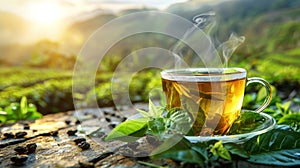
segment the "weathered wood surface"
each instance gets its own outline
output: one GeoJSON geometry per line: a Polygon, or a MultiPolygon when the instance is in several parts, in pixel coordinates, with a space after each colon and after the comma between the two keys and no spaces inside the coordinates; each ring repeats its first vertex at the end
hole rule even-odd
{"type": "MultiPolygon", "coordinates": [[[[103,139],[116,125],[137,113],[136,108],[147,108],[146,104],[137,104],[135,108],[123,107],[122,111],[117,111],[112,108],[92,109],[88,109],[55,114],[47,115],[40,119],[33,121],[20,122],[10,125],[4,125],[0,127],[1,136],[0,145],[0,167],[86,167],[148,167],[138,161],[152,162],[158,165],[173,167],[183,167],[180,163],[174,162],[170,160],[151,160],[147,157],[152,148],[153,141],[148,137],[144,138],[138,143],[125,143],[117,141],[105,142],[103,139]],[[37,147],[35,152],[23,154],[18,154],[14,149],[18,146],[25,146],[32,143],[36,143],[37,147]],[[28,157],[26,161],[21,164],[15,163],[10,159],[17,156],[23,156],[28,157]],[[84,138],[90,146],[86,148],[75,143],[74,139],[84,138]],[[6,133],[13,133],[14,135],[18,132],[26,132],[27,134],[23,137],[18,137],[5,138],[6,133]],[[70,134],[77,129],[75,135],[70,134]]],[[[227,166],[231,167],[266,167],[266,166],[250,164],[242,161],[234,161],[227,166]]]]}

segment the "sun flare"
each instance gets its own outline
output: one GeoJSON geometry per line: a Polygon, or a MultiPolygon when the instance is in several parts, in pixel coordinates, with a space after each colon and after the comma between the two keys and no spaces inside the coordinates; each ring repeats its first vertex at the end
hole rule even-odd
{"type": "Polygon", "coordinates": [[[29,4],[28,7],[28,15],[29,19],[38,24],[47,25],[53,24],[57,22],[61,19],[62,15],[62,10],[60,5],[56,3],[50,1],[48,2],[43,2],[37,3],[39,2],[29,4]]]}

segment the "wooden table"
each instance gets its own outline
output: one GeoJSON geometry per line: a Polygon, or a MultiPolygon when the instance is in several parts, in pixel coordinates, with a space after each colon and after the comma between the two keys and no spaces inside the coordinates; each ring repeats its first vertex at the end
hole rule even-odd
{"type": "MultiPolygon", "coordinates": [[[[141,162],[147,162],[159,165],[174,167],[182,167],[182,164],[174,161],[165,159],[157,160],[150,160],[148,155],[151,150],[152,146],[151,138],[147,137],[141,139],[141,141],[132,143],[126,143],[118,141],[105,142],[103,139],[116,125],[137,113],[136,108],[143,109],[147,109],[147,104],[135,104],[135,107],[122,107],[119,111],[110,107],[98,109],[86,109],[61,113],[47,115],[40,119],[33,121],[23,121],[8,125],[2,125],[0,128],[1,135],[0,146],[0,167],[47,167],[51,168],[58,167],[148,167],[141,162]],[[38,146],[35,152],[24,154],[18,154],[14,149],[18,146],[24,146],[34,143],[38,146]],[[4,133],[11,133],[15,134],[18,132],[26,132],[27,134],[23,137],[4,138],[4,133]],[[10,160],[12,157],[23,156],[27,157],[26,161],[19,165],[10,160]],[[73,141],[83,137],[90,146],[84,147],[77,144],[73,141]],[[75,135],[72,135],[72,131],[76,131],[75,135]]],[[[228,167],[260,167],[264,168],[268,166],[250,164],[243,161],[233,161],[228,167]]]]}

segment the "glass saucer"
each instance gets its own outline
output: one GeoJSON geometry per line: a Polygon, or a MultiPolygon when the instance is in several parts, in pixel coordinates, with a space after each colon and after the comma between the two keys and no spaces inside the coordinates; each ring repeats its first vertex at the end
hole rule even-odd
{"type": "Polygon", "coordinates": [[[194,143],[199,142],[203,142],[213,140],[222,140],[223,142],[227,142],[242,143],[250,139],[255,136],[265,133],[275,128],[276,124],[276,122],[274,118],[267,114],[262,112],[260,113],[259,113],[252,111],[247,110],[243,110],[242,113],[246,112],[255,113],[259,114],[262,118],[263,116],[263,123],[257,128],[250,132],[246,133],[230,135],[218,136],[185,136],[190,142],[194,143]]]}

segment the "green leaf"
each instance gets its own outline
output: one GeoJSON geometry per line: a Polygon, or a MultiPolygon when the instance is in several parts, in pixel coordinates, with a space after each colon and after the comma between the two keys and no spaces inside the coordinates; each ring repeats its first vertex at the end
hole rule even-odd
{"type": "Polygon", "coordinates": [[[7,120],[7,112],[3,111],[0,111],[0,122],[3,123],[7,120]]]}
{"type": "Polygon", "coordinates": [[[162,134],[166,129],[164,118],[153,118],[149,120],[148,123],[148,127],[152,132],[154,134],[162,134]]]}
{"type": "Polygon", "coordinates": [[[288,149],[290,150],[285,150],[273,151],[265,153],[256,154],[254,155],[250,155],[250,158],[247,160],[250,162],[254,163],[270,165],[283,166],[299,166],[300,164],[300,149],[288,149]]]}
{"type": "Polygon", "coordinates": [[[164,153],[158,156],[161,158],[166,158],[175,160],[183,162],[190,163],[203,164],[203,160],[199,154],[196,151],[188,149],[187,150],[183,150],[175,152],[164,153]]]}
{"type": "Polygon", "coordinates": [[[300,133],[292,131],[277,129],[275,129],[261,135],[252,138],[244,144],[244,149],[250,153],[250,157],[248,161],[256,163],[273,165],[286,166],[292,166],[300,164],[300,156],[297,154],[300,154],[300,133]]]}
{"type": "Polygon", "coordinates": [[[291,101],[286,101],[288,102],[285,102],[282,106],[285,112],[287,112],[288,111],[291,104],[291,101]]]}
{"type": "Polygon", "coordinates": [[[277,101],[276,106],[280,111],[283,115],[288,114],[291,112],[290,107],[289,109],[291,102],[292,101],[288,101],[286,102],[283,104],[282,104],[278,102],[277,101]]]}
{"type": "Polygon", "coordinates": [[[219,141],[217,142],[213,145],[211,145],[210,151],[214,156],[218,156],[222,158],[227,160],[231,160],[231,157],[227,149],[223,146],[222,141],[219,141]]]}
{"type": "Polygon", "coordinates": [[[28,120],[33,113],[34,112],[28,112],[24,114],[23,113],[22,118],[24,120],[28,120]]]}
{"type": "Polygon", "coordinates": [[[161,166],[151,163],[142,161],[138,161],[138,163],[144,165],[148,167],[157,168],[169,168],[169,166],[161,166]]]}
{"type": "Polygon", "coordinates": [[[32,112],[31,115],[26,119],[32,120],[30,119],[35,119],[42,118],[43,115],[41,113],[37,112],[32,112]]]}
{"type": "Polygon", "coordinates": [[[247,106],[254,102],[255,102],[256,94],[257,93],[250,93],[252,94],[249,93],[247,94],[245,94],[243,101],[243,107],[247,106]]]}
{"type": "Polygon", "coordinates": [[[3,111],[0,111],[0,115],[6,116],[7,114],[8,116],[7,112],[3,111]]]}
{"type": "Polygon", "coordinates": [[[162,145],[161,145],[156,149],[152,152],[151,157],[152,159],[161,158],[166,158],[184,162],[191,163],[203,164],[205,158],[199,153],[194,150],[191,150],[191,143],[181,135],[176,134],[170,138],[166,139],[162,145]]]}
{"type": "Polygon", "coordinates": [[[147,125],[148,119],[146,118],[140,118],[138,119],[132,120],[128,120],[120,124],[115,128],[111,131],[105,139],[106,141],[111,140],[119,140],[123,141],[128,142],[134,141],[138,139],[144,135],[148,129],[147,125]]]}
{"type": "MultiPolygon", "coordinates": [[[[20,104],[20,113],[21,115],[25,115],[26,114],[28,110],[27,105],[27,99],[24,95],[21,99],[20,104]]],[[[22,117],[23,119],[23,116],[22,117]]]]}
{"type": "Polygon", "coordinates": [[[5,107],[4,111],[6,111],[10,119],[19,120],[21,119],[20,108],[20,107],[19,103],[11,103],[9,106],[5,107]]]}
{"type": "Polygon", "coordinates": [[[186,135],[188,132],[192,127],[192,120],[187,112],[182,109],[178,108],[174,108],[168,113],[172,113],[167,115],[169,115],[169,129],[173,132],[182,134],[186,135]]]}
{"type": "Polygon", "coordinates": [[[193,100],[185,96],[181,96],[181,100],[184,110],[190,113],[193,120],[193,131],[197,133],[200,133],[205,122],[206,118],[205,112],[204,111],[200,106],[198,103],[193,100]]]}
{"type": "Polygon", "coordinates": [[[223,74],[227,74],[240,72],[240,71],[234,68],[229,68],[231,69],[227,69],[223,70],[223,74]]]}
{"type": "Polygon", "coordinates": [[[143,110],[137,109],[136,110],[142,115],[144,116],[142,117],[150,117],[150,114],[147,112],[143,110]]]}
{"type": "Polygon", "coordinates": [[[161,106],[155,106],[153,102],[152,103],[151,99],[149,99],[149,113],[151,117],[162,117],[163,111],[164,113],[164,108],[161,106]]]}
{"type": "Polygon", "coordinates": [[[172,152],[176,152],[177,151],[190,149],[191,145],[191,143],[182,135],[179,134],[175,134],[169,138],[165,139],[163,143],[157,148],[151,154],[153,158],[156,158],[160,156],[160,154],[172,152]]]}
{"type": "Polygon", "coordinates": [[[242,146],[235,143],[226,143],[224,144],[223,144],[226,149],[232,154],[237,155],[243,158],[249,158],[249,153],[246,152],[242,146]]]}
{"type": "MultiPolygon", "coordinates": [[[[264,100],[267,94],[266,91],[265,87],[263,87],[260,89],[259,90],[257,94],[256,101],[259,102],[264,100]]],[[[271,85],[272,95],[276,95],[276,89],[273,85],[272,87],[271,85]]]]}
{"type": "Polygon", "coordinates": [[[293,102],[298,103],[296,104],[300,105],[300,98],[297,98],[297,97],[293,99],[293,102]]]}
{"type": "Polygon", "coordinates": [[[148,118],[152,117],[153,118],[157,118],[162,117],[162,115],[165,110],[165,108],[161,106],[155,106],[153,102],[152,103],[151,99],[149,99],[149,112],[147,112],[143,110],[138,109],[136,110],[144,116],[144,117],[148,117],[148,118]]]}
{"type": "Polygon", "coordinates": [[[242,112],[239,117],[233,124],[230,129],[228,133],[228,135],[232,135],[239,134],[248,133],[259,129],[263,124],[265,120],[265,118],[258,113],[252,112],[242,112]]]}
{"type": "Polygon", "coordinates": [[[290,114],[287,114],[283,116],[283,117],[279,119],[278,124],[289,125],[298,129],[300,128],[300,113],[294,113],[290,114]]]}

